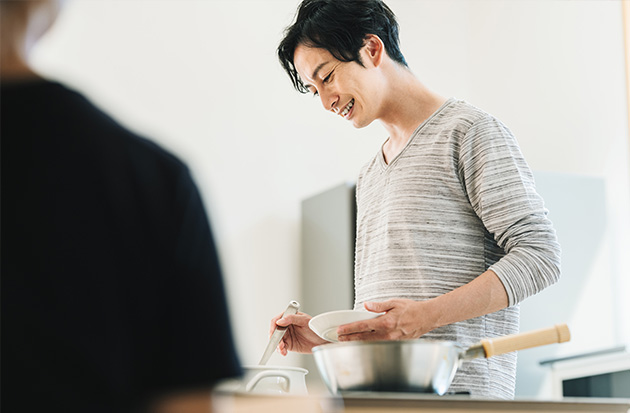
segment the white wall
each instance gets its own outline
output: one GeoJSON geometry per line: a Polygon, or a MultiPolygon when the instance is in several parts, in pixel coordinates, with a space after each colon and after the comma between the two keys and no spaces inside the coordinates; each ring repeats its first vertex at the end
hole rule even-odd
{"type": "MultiPolygon", "coordinates": [[[[298,296],[299,246],[299,208],[301,199],[345,181],[354,180],[360,166],[377,151],[386,134],[378,123],[359,131],[323,111],[318,100],[294,92],[274,53],[284,27],[291,22],[298,0],[126,0],[68,0],[64,15],[35,50],[31,61],[40,71],[85,91],[90,97],[128,127],[154,139],[189,163],[206,201],[214,226],[224,268],[232,320],[243,363],[257,363],[266,343],[269,319],[298,296]]],[[[581,351],[598,345],[588,336],[593,328],[580,320],[592,308],[605,319],[602,346],[630,341],[630,306],[625,302],[630,268],[626,251],[630,250],[630,209],[627,118],[620,1],[562,1],[554,0],[510,1],[392,0],[387,3],[400,16],[402,49],[415,73],[439,94],[463,98],[496,115],[513,130],[532,169],[598,177],[605,183],[606,235],[586,282],[596,286],[591,295],[578,298],[571,324],[577,339],[565,351],[581,351]]],[[[272,364],[296,364],[297,355],[284,360],[275,354],[272,364]]]]}

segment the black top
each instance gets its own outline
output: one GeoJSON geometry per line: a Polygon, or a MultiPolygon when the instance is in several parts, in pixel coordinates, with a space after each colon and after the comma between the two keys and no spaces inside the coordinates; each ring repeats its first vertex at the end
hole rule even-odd
{"type": "Polygon", "coordinates": [[[2,270],[2,407],[9,411],[73,411],[98,412],[135,410],[158,394],[185,389],[209,387],[219,379],[241,374],[229,325],[221,273],[209,224],[199,194],[186,166],[160,147],[127,131],[80,95],[59,84],[46,81],[2,85],[0,99],[1,114],[2,270]]]}

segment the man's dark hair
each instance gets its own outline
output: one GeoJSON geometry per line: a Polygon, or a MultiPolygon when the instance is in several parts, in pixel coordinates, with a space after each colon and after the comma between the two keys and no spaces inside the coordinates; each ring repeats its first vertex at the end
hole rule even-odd
{"type": "Polygon", "coordinates": [[[376,35],[383,41],[386,52],[391,59],[405,66],[408,66],[399,48],[399,28],[394,14],[385,3],[379,0],[304,0],[299,6],[295,22],[285,30],[284,37],[277,50],[278,57],[283,67],[288,74],[296,90],[304,94],[308,92],[294,65],[294,51],[300,45],[325,49],[337,59],[344,62],[350,62],[354,61],[363,66],[359,52],[364,45],[367,35],[372,34],[376,35]]]}

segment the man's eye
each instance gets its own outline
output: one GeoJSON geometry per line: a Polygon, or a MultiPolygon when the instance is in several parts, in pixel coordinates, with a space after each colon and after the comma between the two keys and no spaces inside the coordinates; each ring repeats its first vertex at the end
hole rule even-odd
{"type": "Polygon", "coordinates": [[[318,91],[314,91],[313,93],[313,97],[319,96],[319,95],[318,91]]]}
{"type": "Polygon", "coordinates": [[[334,71],[331,71],[323,80],[324,83],[328,83],[329,82],[334,71]]]}

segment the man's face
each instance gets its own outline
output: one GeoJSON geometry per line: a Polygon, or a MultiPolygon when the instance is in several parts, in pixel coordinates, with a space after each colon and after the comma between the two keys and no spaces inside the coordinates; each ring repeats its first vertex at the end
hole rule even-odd
{"type": "Polygon", "coordinates": [[[356,62],[342,62],[333,57],[331,53],[324,49],[299,45],[296,49],[294,55],[294,64],[303,82],[313,94],[319,95],[325,110],[329,110],[336,114],[353,123],[354,127],[359,128],[365,127],[378,117],[378,104],[373,73],[369,69],[374,67],[367,63],[365,68],[356,62]]]}

